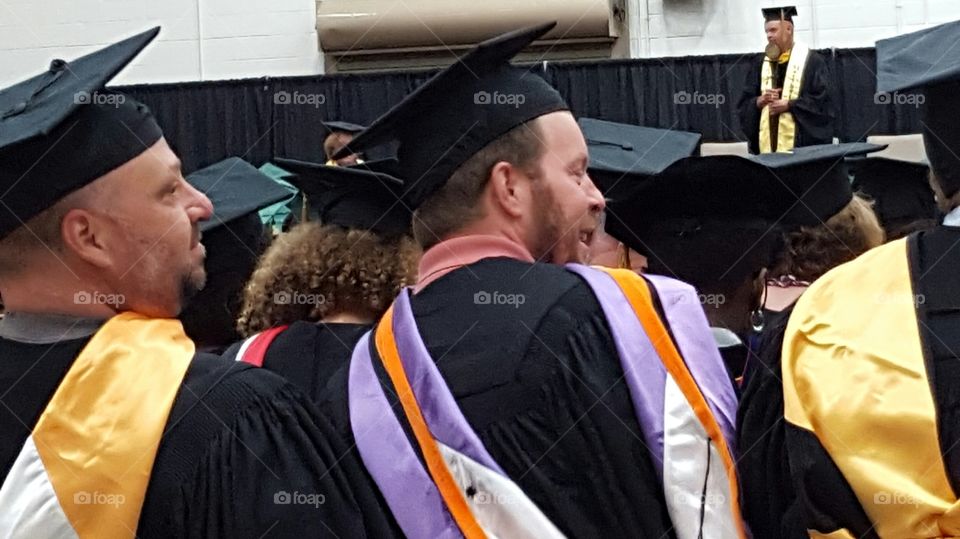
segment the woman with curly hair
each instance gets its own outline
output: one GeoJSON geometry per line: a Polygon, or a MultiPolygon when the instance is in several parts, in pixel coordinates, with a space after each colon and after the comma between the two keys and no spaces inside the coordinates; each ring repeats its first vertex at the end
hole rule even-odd
{"type": "Polygon", "coordinates": [[[784,411],[780,356],[787,324],[796,302],[811,283],[832,269],[884,243],[884,232],[869,200],[852,191],[845,162],[830,160],[820,168],[799,167],[794,171],[777,171],[778,176],[791,191],[804,194],[793,209],[783,217],[783,248],[769,272],[763,310],[755,312],[753,325],[762,330],[758,342],[756,360],[749,362],[745,373],[738,416],[738,446],[742,452],[739,467],[744,497],[744,517],[757,537],[779,538],[795,534],[801,518],[790,478],[790,466],[785,448],[784,411]]]}
{"type": "Polygon", "coordinates": [[[370,231],[306,221],[278,238],[264,254],[245,289],[243,307],[237,323],[239,331],[246,337],[277,326],[294,324],[299,321],[316,322],[327,324],[370,326],[383,314],[402,287],[413,283],[419,252],[412,238],[402,235],[391,237],[370,231]]]}
{"type": "Polygon", "coordinates": [[[355,344],[383,314],[403,287],[415,283],[420,251],[409,234],[410,215],[397,200],[393,178],[379,170],[383,162],[344,168],[287,160],[277,160],[283,168],[298,175],[290,180],[303,190],[321,221],[303,223],[277,238],[264,254],[245,289],[242,309],[237,324],[239,332],[249,339],[227,351],[229,356],[273,370],[299,384],[317,401],[321,400],[334,373],[348,364],[355,344]]]}
{"type": "MultiPolygon", "coordinates": [[[[347,394],[349,368],[354,346],[383,314],[403,287],[415,282],[420,251],[409,234],[411,215],[399,201],[399,181],[384,172],[389,164],[381,162],[342,167],[278,159],[278,165],[297,175],[289,180],[302,190],[321,221],[303,223],[277,238],[261,258],[246,288],[237,329],[248,338],[227,351],[226,356],[271,370],[303,388],[352,451],[357,451],[350,423],[347,394]]],[[[403,537],[402,531],[391,513],[374,511],[364,515],[370,535],[380,537],[403,537]]],[[[388,507],[377,492],[383,507],[388,507]]]]}

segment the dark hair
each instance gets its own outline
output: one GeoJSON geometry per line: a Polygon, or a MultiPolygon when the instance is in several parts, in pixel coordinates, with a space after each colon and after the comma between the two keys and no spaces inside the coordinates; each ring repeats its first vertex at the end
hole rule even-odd
{"type": "Polygon", "coordinates": [[[675,277],[692,285],[702,293],[732,295],[746,283],[755,280],[762,270],[773,264],[776,254],[782,247],[782,238],[778,229],[772,228],[767,221],[758,219],[722,220],[707,218],[662,220],[644,240],[649,249],[647,256],[647,272],[675,277]]]}
{"type": "Polygon", "coordinates": [[[334,132],[325,137],[323,145],[325,154],[327,159],[331,160],[336,152],[352,140],[353,136],[352,134],[343,132],[334,132]]]}
{"type": "Polygon", "coordinates": [[[950,212],[960,206],[960,190],[949,197],[945,196],[943,187],[939,177],[932,169],[929,176],[929,182],[935,194],[935,195],[939,209],[945,214],[950,212]]]}
{"type": "Polygon", "coordinates": [[[542,152],[542,142],[537,120],[535,119],[514,128],[488,144],[457,168],[446,183],[415,211],[413,219],[413,234],[422,249],[428,249],[452,233],[482,216],[479,200],[488,182],[491,170],[498,162],[506,162],[523,169],[534,167],[542,152]]]}
{"type": "Polygon", "coordinates": [[[86,194],[97,188],[95,183],[69,194],[53,205],[33,217],[0,240],[0,275],[11,276],[27,270],[25,254],[35,249],[49,249],[55,253],[60,253],[65,248],[61,230],[63,219],[70,210],[81,205],[77,202],[86,194]]]}
{"type": "Polygon", "coordinates": [[[214,348],[227,346],[240,339],[235,322],[240,311],[243,289],[255,268],[259,257],[264,251],[270,239],[258,214],[255,212],[205,233],[203,242],[207,253],[205,264],[207,279],[205,287],[193,297],[179,317],[187,334],[198,346],[214,348]]]}

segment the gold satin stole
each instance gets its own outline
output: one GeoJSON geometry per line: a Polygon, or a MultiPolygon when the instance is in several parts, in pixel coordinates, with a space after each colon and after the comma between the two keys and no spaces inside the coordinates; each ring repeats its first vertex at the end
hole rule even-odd
{"type": "Polygon", "coordinates": [[[179,321],[171,319],[150,319],[134,313],[123,313],[108,320],[86,345],[68,371],[40,416],[2,488],[17,499],[15,506],[36,509],[47,523],[58,523],[61,530],[72,529],[78,538],[134,538],[154,462],[170,411],[195,352],[195,345],[185,334],[179,321]],[[33,470],[25,475],[16,470],[33,470]]]}
{"type": "MultiPolygon", "coordinates": [[[[869,251],[856,260],[836,268],[817,281],[802,295],[788,323],[782,355],[785,420],[814,434],[848,482],[879,536],[892,538],[960,536],[960,508],[950,486],[939,443],[935,404],[927,375],[916,313],[905,238],[869,251]]],[[[848,537],[841,532],[825,535],[810,531],[811,537],[848,537]]]]}
{"type": "MultiPolygon", "coordinates": [[[[778,59],[778,63],[789,61],[781,95],[781,99],[794,100],[799,98],[803,79],[803,73],[809,54],[809,48],[798,44],[778,59]]],[[[784,112],[777,117],[777,152],[790,152],[794,149],[796,134],[796,123],[792,112],[784,112]]],[[[773,151],[770,137],[771,117],[768,104],[761,112],[759,135],[760,153],[769,153],[773,151]]],[[[764,56],[761,74],[761,93],[775,88],[775,82],[773,75],[773,62],[764,56]]]]}

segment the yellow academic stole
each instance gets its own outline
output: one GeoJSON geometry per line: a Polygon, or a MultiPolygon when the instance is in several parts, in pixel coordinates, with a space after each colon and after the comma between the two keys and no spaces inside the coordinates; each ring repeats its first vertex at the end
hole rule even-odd
{"type": "Polygon", "coordinates": [[[112,318],[92,337],[70,368],[36,423],[0,490],[0,535],[7,537],[65,537],[96,538],[134,537],[156,454],[172,406],[195,352],[195,345],[185,334],[179,321],[171,319],[152,319],[131,313],[123,313],[112,318]]]}
{"type": "MultiPolygon", "coordinates": [[[[781,95],[781,99],[794,100],[799,97],[805,65],[809,55],[809,48],[797,44],[789,54],[789,61],[781,95]]],[[[793,114],[789,112],[778,115],[777,152],[791,152],[795,146],[796,125],[793,114]]],[[[759,139],[761,153],[769,153],[773,152],[770,137],[770,113],[768,104],[761,112],[759,139]]],[[[773,61],[768,58],[764,57],[761,75],[761,93],[774,88],[775,81],[773,77],[773,61]]]]}
{"type": "MultiPolygon", "coordinates": [[[[916,292],[912,287],[906,238],[873,249],[852,263],[838,267],[817,281],[802,297],[789,320],[783,347],[784,418],[794,426],[813,432],[853,490],[879,537],[955,537],[960,535],[960,503],[951,488],[939,442],[936,409],[926,368],[915,304],[916,292]],[[884,268],[880,271],[863,271],[867,268],[884,268]]],[[[828,535],[810,531],[810,537],[853,538],[849,531],[841,530],[828,535]]]]}

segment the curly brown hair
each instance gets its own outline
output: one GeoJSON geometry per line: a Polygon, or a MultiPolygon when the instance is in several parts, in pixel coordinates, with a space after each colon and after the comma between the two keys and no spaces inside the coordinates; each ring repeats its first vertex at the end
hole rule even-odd
{"type": "Polygon", "coordinates": [[[872,207],[872,202],[857,193],[847,206],[820,225],[811,227],[803,227],[785,234],[784,247],[770,276],[774,278],[789,275],[803,281],[812,282],[833,268],[853,259],[884,242],[884,232],[872,207]]]}
{"type": "Polygon", "coordinates": [[[402,288],[415,282],[420,250],[409,236],[383,236],[373,232],[311,222],[298,225],[275,240],[261,258],[244,292],[243,305],[236,326],[242,335],[248,336],[272,327],[301,320],[318,321],[335,314],[351,314],[375,320],[382,315],[402,288]]]}

